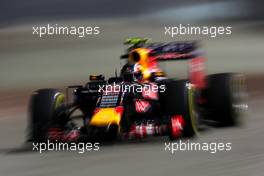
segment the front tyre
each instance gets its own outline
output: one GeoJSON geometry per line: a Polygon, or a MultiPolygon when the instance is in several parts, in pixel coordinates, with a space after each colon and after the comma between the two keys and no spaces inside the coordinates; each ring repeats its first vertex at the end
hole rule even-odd
{"type": "MultiPolygon", "coordinates": [[[[176,115],[181,115],[184,121],[184,126],[182,130],[182,136],[187,137],[192,137],[196,135],[198,130],[197,129],[197,121],[195,113],[194,104],[194,90],[192,85],[185,80],[179,80],[175,81],[173,80],[165,84],[166,86],[166,90],[165,92],[160,94],[161,105],[163,113],[168,116],[172,117],[176,115]]],[[[173,135],[169,134],[170,139],[174,139],[175,138],[173,135]]],[[[171,123],[170,126],[174,126],[171,123]]]]}
{"type": "Polygon", "coordinates": [[[29,111],[29,141],[36,141],[38,142],[45,141],[47,138],[49,128],[57,121],[58,116],[57,109],[63,105],[65,101],[65,97],[64,94],[59,91],[55,89],[42,89],[35,91],[32,95],[30,102],[29,111]]]}

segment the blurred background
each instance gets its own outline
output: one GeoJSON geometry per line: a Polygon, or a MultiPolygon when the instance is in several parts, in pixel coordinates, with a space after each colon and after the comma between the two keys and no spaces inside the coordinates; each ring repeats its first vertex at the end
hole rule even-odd
{"type": "MultiPolygon", "coordinates": [[[[1,1],[0,10],[0,145],[0,169],[0,175],[77,175],[99,174],[118,175],[124,174],[129,175],[135,174],[144,175],[178,174],[185,175],[260,175],[264,172],[263,140],[259,139],[263,132],[263,94],[264,90],[263,73],[264,20],[263,1],[259,0],[145,0],[138,1],[106,0],[78,0],[74,1],[58,0],[29,0],[23,1],[12,0],[8,1],[1,1]],[[233,143],[233,150],[228,153],[211,154],[202,152],[185,152],[174,155],[168,155],[163,151],[165,138],[152,141],[142,141],[135,144],[126,144],[104,147],[102,151],[80,155],[75,153],[67,152],[52,152],[47,154],[11,152],[13,148],[17,148],[24,143],[27,118],[27,105],[29,97],[33,90],[46,87],[62,88],[70,84],[84,84],[88,79],[90,74],[103,74],[109,77],[114,75],[115,69],[120,70],[121,63],[119,57],[124,51],[123,41],[127,38],[136,36],[152,38],[153,41],[193,40],[200,40],[207,60],[207,73],[226,72],[240,72],[246,75],[249,94],[249,111],[245,118],[245,128],[218,130],[202,135],[197,141],[214,141],[219,140],[233,143]],[[32,27],[48,24],[67,26],[100,26],[100,34],[81,38],[75,36],[55,35],[40,38],[32,34],[32,27]],[[232,35],[223,35],[215,38],[199,35],[183,35],[172,38],[164,33],[164,26],[177,26],[181,24],[190,24],[190,26],[232,26],[232,35]]],[[[185,77],[187,73],[187,65],[183,63],[165,63],[161,65],[171,77],[185,77]]]]}
{"type": "MultiPolygon", "coordinates": [[[[263,40],[262,36],[264,13],[262,9],[263,2],[259,0],[248,1],[244,0],[184,1],[180,0],[174,1],[165,0],[161,2],[157,0],[145,0],[138,2],[118,0],[114,2],[108,0],[94,1],[96,0],[82,1],[40,0],[36,2],[28,0],[24,2],[14,0],[1,3],[0,9],[0,35],[1,39],[0,46],[0,71],[1,89],[40,87],[52,85],[64,85],[86,80],[91,73],[102,73],[110,76],[114,74],[114,68],[120,69],[119,55],[125,50],[121,43],[127,38],[135,36],[151,38],[155,41],[186,40],[201,40],[205,54],[208,59],[208,72],[214,72],[231,71],[257,73],[262,71],[263,65],[261,55],[263,40]],[[100,35],[87,36],[83,38],[75,36],[59,35],[45,36],[41,38],[32,34],[32,27],[45,26],[48,24],[62,26],[100,26],[100,35]],[[164,26],[178,26],[180,23],[184,25],[197,26],[232,26],[232,35],[224,35],[214,38],[203,35],[182,35],[172,38],[168,35],[164,35],[164,26]],[[107,65],[102,70],[102,65],[107,65]]],[[[174,76],[179,76],[187,71],[181,70],[185,67],[177,63],[169,65],[168,72],[174,76]]]]}

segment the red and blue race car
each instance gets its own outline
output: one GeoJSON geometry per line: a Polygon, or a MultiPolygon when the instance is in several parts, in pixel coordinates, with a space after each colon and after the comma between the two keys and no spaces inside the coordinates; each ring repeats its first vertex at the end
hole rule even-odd
{"type": "Polygon", "coordinates": [[[120,75],[110,78],[106,80],[103,75],[91,75],[89,82],[82,86],[69,86],[66,90],[66,95],[62,92],[56,89],[41,89],[34,92],[31,98],[30,105],[30,129],[29,141],[45,141],[49,140],[54,141],[72,142],[89,141],[110,141],[121,139],[141,138],[149,136],[169,136],[170,139],[176,139],[182,136],[189,137],[195,136],[198,132],[200,128],[206,125],[229,126],[238,124],[241,111],[245,104],[243,99],[244,87],[244,78],[242,74],[226,73],[222,73],[206,75],[204,68],[204,59],[197,50],[197,42],[192,42],[149,43],[147,39],[135,38],[131,38],[124,43],[129,45],[125,54],[121,56],[121,59],[126,59],[126,63],[121,70],[120,75]],[[182,80],[168,78],[159,66],[159,62],[168,61],[177,61],[179,60],[187,60],[189,65],[189,78],[182,80]],[[76,118],[81,118],[83,123],[80,127],[74,122],[76,118]],[[82,112],[76,116],[76,111],[82,112]],[[69,102],[69,96],[73,98],[69,102]]]}

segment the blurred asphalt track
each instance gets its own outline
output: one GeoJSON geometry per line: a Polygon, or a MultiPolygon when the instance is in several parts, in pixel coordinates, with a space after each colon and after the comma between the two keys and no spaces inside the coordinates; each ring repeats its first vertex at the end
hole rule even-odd
{"type": "MultiPolygon", "coordinates": [[[[202,133],[200,137],[193,141],[198,142],[232,142],[232,148],[231,152],[219,152],[213,155],[208,152],[195,151],[177,152],[172,155],[164,151],[164,142],[169,140],[164,138],[150,139],[130,143],[116,144],[108,146],[101,146],[101,150],[97,152],[87,152],[81,155],[74,152],[50,152],[43,154],[28,152],[18,152],[24,141],[27,118],[26,110],[28,97],[33,89],[45,87],[61,87],[68,84],[83,83],[88,79],[89,74],[96,73],[102,73],[108,76],[114,75],[114,69],[120,67],[119,57],[123,50],[122,41],[128,36],[140,36],[153,38],[153,41],[163,41],[176,40],[164,35],[164,25],[152,19],[152,23],[146,23],[147,18],[135,19],[123,17],[114,19],[59,21],[63,25],[93,25],[101,27],[101,35],[83,38],[57,36],[41,38],[32,35],[32,25],[28,24],[23,25],[6,27],[0,30],[0,80],[1,84],[0,119],[0,175],[38,176],[37,175],[127,175],[183,175],[220,176],[224,175],[233,176],[261,176],[264,172],[263,127],[264,123],[263,114],[263,89],[257,87],[263,81],[256,78],[254,90],[250,91],[249,104],[249,110],[245,115],[245,125],[239,128],[211,129],[202,133]]],[[[207,37],[181,36],[177,39],[202,39],[203,49],[208,60],[207,69],[209,73],[222,72],[240,72],[250,75],[263,74],[263,34],[250,30],[252,24],[233,24],[233,35],[214,39],[207,37]]],[[[182,77],[186,76],[186,65],[177,63],[165,63],[161,65],[171,76],[182,77]]]]}

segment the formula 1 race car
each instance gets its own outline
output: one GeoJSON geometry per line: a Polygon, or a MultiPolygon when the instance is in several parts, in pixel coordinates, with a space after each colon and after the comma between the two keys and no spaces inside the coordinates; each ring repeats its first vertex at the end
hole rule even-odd
{"type": "Polygon", "coordinates": [[[238,125],[240,113],[244,105],[243,97],[244,87],[244,78],[241,74],[223,73],[210,75],[206,75],[204,69],[204,60],[197,51],[197,42],[149,43],[149,39],[131,38],[124,43],[129,45],[125,54],[121,56],[121,59],[126,59],[126,63],[121,70],[120,75],[110,78],[106,80],[103,75],[91,75],[88,83],[83,86],[69,86],[66,90],[66,94],[56,89],[41,89],[34,92],[30,100],[29,141],[44,141],[48,140],[69,142],[90,141],[112,141],[118,139],[123,139],[140,138],[148,136],[169,136],[170,139],[176,139],[182,136],[189,137],[195,136],[201,127],[206,124],[212,124],[220,126],[227,126],[238,125]],[[158,63],[164,61],[177,61],[180,60],[189,60],[189,79],[181,80],[167,78],[165,74],[159,67],[158,63]],[[77,117],[82,119],[83,124],[79,126],[74,122],[77,117]],[[75,115],[77,110],[80,114],[75,115]]]}

